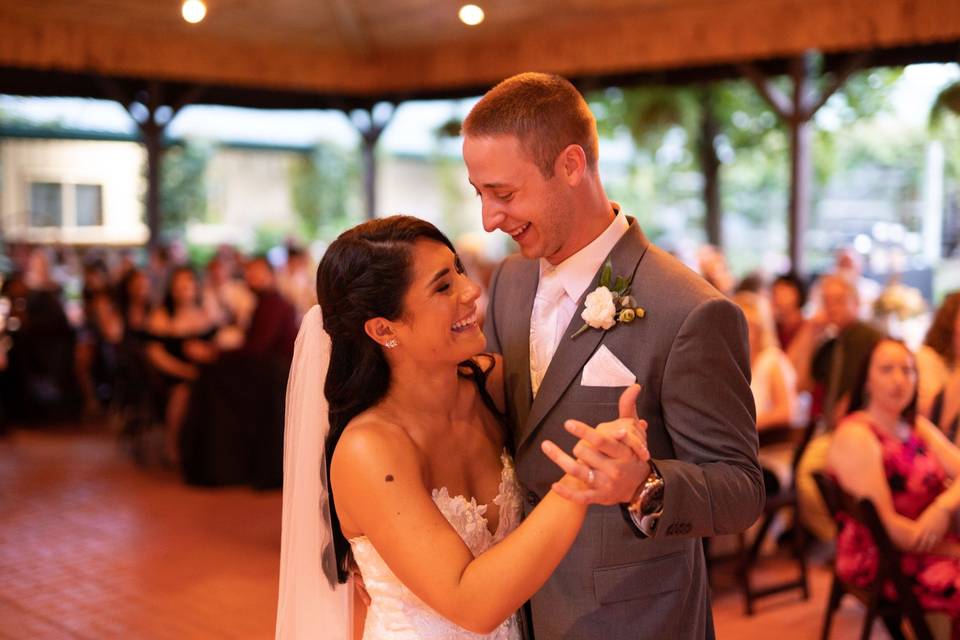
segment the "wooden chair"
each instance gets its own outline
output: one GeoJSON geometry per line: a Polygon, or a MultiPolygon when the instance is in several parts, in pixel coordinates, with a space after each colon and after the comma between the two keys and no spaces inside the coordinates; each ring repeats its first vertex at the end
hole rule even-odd
{"type": "Polygon", "coordinates": [[[890,634],[896,640],[905,640],[903,629],[904,620],[908,621],[916,640],[933,640],[934,636],[908,580],[901,570],[901,553],[893,544],[870,499],[856,499],[844,492],[832,478],[818,471],[814,477],[828,507],[835,520],[838,513],[844,513],[867,528],[879,550],[879,564],[877,574],[869,588],[863,589],[842,581],[834,570],[833,581],[824,620],[821,636],[822,640],[828,640],[833,616],[845,594],[852,594],[867,606],[861,638],[867,640],[870,636],[874,620],[878,617],[882,619],[890,634]],[[889,583],[893,585],[897,596],[892,600],[883,597],[884,585],[889,583]]]}
{"type": "Polygon", "coordinates": [[[759,529],[752,543],[748,545],[744,534],[740,534],[740,548],[737,575],[744,601],[746,615],[753,615],[755,601],[768,596],[796,589],[800,590],[804,600],[809,598],[805,545],[806,535],[797,515],[796,469],[801,458],[816,430],[817,422],[811,421],[802,430],[787,424],[764,428],[759,434],[760,449],[785,442],[795,442],[791,463],[791,474],[788,482],[776,495],[767,495],[759,529]],[[791,538],[792,553],[797,565],[797,576],[790,579],[760,587],[753,587],[751,573],[758,562],[761,548],[777,515],[788,510],[793,510],[791,527],[788,531],[791,538]]]}

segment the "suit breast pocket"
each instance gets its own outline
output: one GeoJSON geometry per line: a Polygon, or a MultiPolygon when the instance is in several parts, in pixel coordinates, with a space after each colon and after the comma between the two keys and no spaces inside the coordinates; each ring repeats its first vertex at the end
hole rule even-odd
{"type": "Polygon", "coordinates": [[[617,404],[621,395],[627,387],[581,386],[578,381],[569,388],[564,398],[567,401],[577,403],[606,404],[617,404]]]}

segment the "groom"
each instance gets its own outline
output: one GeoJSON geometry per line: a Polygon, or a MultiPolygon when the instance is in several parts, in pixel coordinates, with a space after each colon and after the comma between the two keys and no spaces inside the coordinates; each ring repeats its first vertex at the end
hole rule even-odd
{"type": "Polygon", "coordinates": [[[507,79],[488,92],[463,122],[463,152],[471,183],[481,198],[484,229],[509,233],[522,254],[507,259],[493,276],[487,318],[488,349],[504,354],[508,414],[515,429],[516,463],[528,513],[561,475],[539,449],[589,486],[572,498],[591,498],[609,506],[592,507],[575,545],[545,586],[531,599],[532,627],[537,640],[710,638],[714,635],[701,537],[743,531],[757,519],[764,501],[757,443],[745,321],[734,305],[646,238],[636,221],[607,199],[599,177],[597,127],[585,100],[568,81],[553,75],[526,73],[507,79]],[[588,426],[619,418],[618,426],[635,425],[646,438],[646,449],[640,456],[620,441],[588,426]],[[618,288],[625,296],[614,301],[608,290],[618,288]],[[608,287],[588,298],[602,280],[608,287]]]}

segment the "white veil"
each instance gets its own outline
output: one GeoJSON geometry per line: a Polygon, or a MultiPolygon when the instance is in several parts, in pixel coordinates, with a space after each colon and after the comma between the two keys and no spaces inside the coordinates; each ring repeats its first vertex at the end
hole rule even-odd
{"type": "Polygon", "coordinates": [[[276,628],[276,640],[352,640],[352,583],[337,584],[336,560],[332,538],[324,444],[329,428],[328,405],[323,391],[330,360],[331,340],[324,329],[321,308],[315,304],[304,317],[296,341],[286,395],[282,529],[279,593],[276,628]]]}

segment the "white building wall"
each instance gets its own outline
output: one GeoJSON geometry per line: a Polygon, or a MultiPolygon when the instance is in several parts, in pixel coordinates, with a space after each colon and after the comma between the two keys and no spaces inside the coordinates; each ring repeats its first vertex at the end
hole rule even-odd
{"type": "Polygon", "coordinates": [[[11,240],[35,242],[118,244],[141,244],[147,239],[147,229],[141,220],[142,208],[140,197],[143,187],[143,164],[146,156],[140,145],[134,142],[30,139],[0,139],[0,220],[4,234],[11,240]],[[30,182],[51,182],[65,184],[63,226],[58,228],[29,228],[30,182]],[[102,226],[78,227],[72,224],[72,184],[97,184],[102,186],[102,226]]]}
{"type": "MultiPolygon", "coordinates": [[[[143,244],[148,232],[142,221],[145,152],[138,142],[10,138],[0,140],[0,223],[7,238],[14,241],[95,244],[143,244]],[[71,226],[65,214],[63,228],[29,228],[30,183],[34,181],[102,185],[103,226],[81,227],[71,226]]],[[[255,149],[223,146],[215,149],[207,166],[208,214],[206,222],[189,225],[188,241],[213,244],[223,241],[249,247],[257,229],[264,226],[295,231],[297,223],[290,190],[290,171],[299,154],[292,150],[255,149]]],[[[432,221],[453,238],[468,232],[483,236],[479,200],[475,198],[462,163],[451,158],[441,167],[429,157],[381,155],[378,160],[378,215],[405,213],[432,221]]]]}

